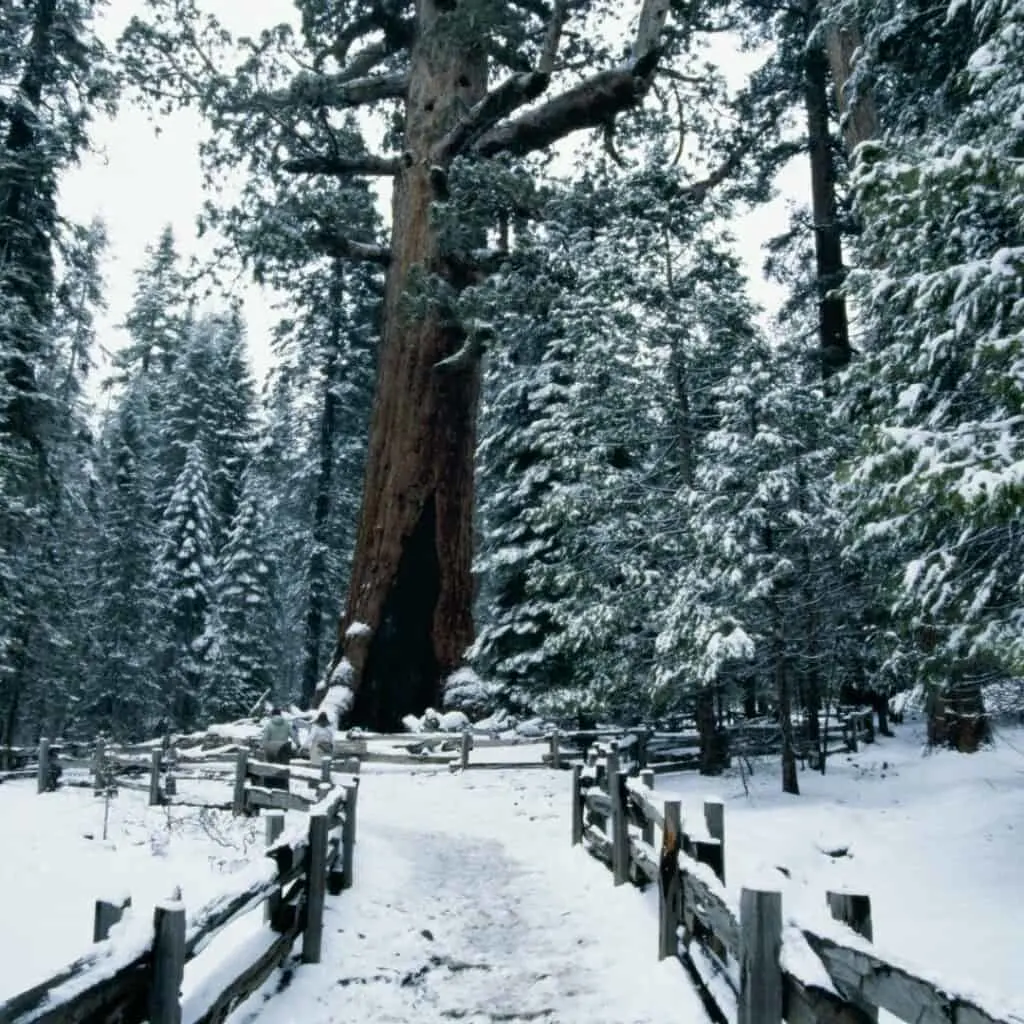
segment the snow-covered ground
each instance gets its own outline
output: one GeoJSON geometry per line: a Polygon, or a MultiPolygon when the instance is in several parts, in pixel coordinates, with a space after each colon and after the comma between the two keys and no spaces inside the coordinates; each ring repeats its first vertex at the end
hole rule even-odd
{"type": "MultiPolygon", "coordinates": [[[[654,895],[613,887],[609,871],[569,844],[567,773],[512,769],[451,774],[445,769],[367,765],[361,785],[355,888],[327,902],[322,964],[285,968],[232,1016],[232,1024],[402,1022],[648,1024],[703,1024],[704,1012],[677,963],[657,964],[654,895]]],[[[1018,963],[1024,947],[1024,864],[1020,844],[1024,821],[1024,730],[1002,729],[996,748],[972,756],[923,751],[921,727],[908,723],[892,738],[830,762],[828,775],[802,772],[800,798],[781,795],[776,765],[758,763],[748,796],[737,773],[709,781],[692,774],[658,778],[658,792],[682,797],[684,815],[699,814],[705,796],[726,800],[727,887],[769,882],[783,888],[785,915],[807,920],[820,916],[828,888],[870,893],[876,944],[960,989],[974,989],[1016,1009],[1023,1003],[1018,963]]],[[[132,893],[135,914],[150,919],[153,905],[180,885],[189,910],[214,896],[263,843],[261,823],[194,811],[146,809],[143,794],[123,792],[112,804],[109,842],[83,837],[102,830],[102,802],[80,788],[37,797],[33,782],[0,785],[0,855],[8,882],[0,934],[0,999],[31,986],[89,948],[94,899],[132,893]]],[[[258,911],[234,925],[185,975],[186,1019],[201,1006],[203,978],[226,982],[219,961],[265,942],[258,911]]],[[[543,748],[523,747],[517,756],[533,760],[543,748]]]]}
{"type": "MultiPolygon", "coordinates": [[[[132,898],[131,918],[152,921],[154,905],[169,898],[178,887],[188,910],[195,910],[224,890],[228,876],[249,864],[265,842],[259,819],[234,819],[229,812],[182,807],[148,808],[145,793],[123,790],[111,800],[107,841],[103,840],[104,801],[83,788],[62,788],[56,792],[37,796],[35,780],[0,784],[0,857],[4,881],[4,912],[0,920],[0,1002],[48,978],[91,948],[95,900],[132,898]]],[[[207,799],[230,800],[230,781],[183,785],[189,791],[202,788],[207,799]]]]}
{"type": "Polygon", "coordinates": [[[464,1022],[470,1024],[545,1022],[549,1024],[703,1024],[706,1015],[677,963],[657,963],[655,921],[648,903],[630,888],[614,889],[608,871],[569,844],[567,775],[548,771],[483,771],[455,776],[445,771],[375,772],[370,768],[361,783],[355,889],[328,903],[322,964],[288,971],[286,986],[280,973],[230,1019],[233,1024],[328,1024],[464,1022]]]}
{"type": "Polygon", "coordinates": [[[995,747],[973,755],[925,750],[923,724],[912,722],[896,727],[896,736],[830,760],[826,776],[809,771],[800,772],[800,797],[782,795],[777,763],[758,762],[746,796],[739,773],[713,780],[690,773],[657,778],[657,788],[681,798],[683,813],[700,814],[703,799],[720,796],[726,804],[726,876],[728,889],[768,882],[783,890],[784,915],[809,922],[825,914],[825,893],[828,889],[865,893],[871,896],[875,945],[947,981],[957,991],[975,991],[1024,1015],[1024,985],[1020,966],[1024,942],[1024,729],[1000,728],[995,747]],[[825,853],[846,848],[845,857],[825,853]]]}

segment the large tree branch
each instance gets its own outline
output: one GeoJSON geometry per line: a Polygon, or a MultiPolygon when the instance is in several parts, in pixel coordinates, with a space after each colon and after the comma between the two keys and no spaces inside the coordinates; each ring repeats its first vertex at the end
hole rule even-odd
{"type": "Polygon", "coordinates": [[[602,126],[621,112],[636,105],[646,90],[649,79],[656,67],[660,52],[655,48],[626,67],[599,72],[573,88],[513,120],[495,126],[478,138],[471,148],[474,153],[485,157],[504,152],[521,155],[545,148],[575,131],[602,126]]]}
{"type": "Polygon", "coordinates": [[[513,112],[540,96],[549,84],[567,11],[567,0],[555,0],[537,70],[514,74],[484,96],[450,132],[434,148],[431,155],[432,164],[445,166],[460,153],[464,151],[484,133],[513,112]]]}
{"type": "Polygon", "coordinates": [[[373,9],[351,22],[340,31],[330,51],[339,64],[345,64],[348,59],[348,51],[354,43],[375,32],[383,32],[385,37],[382,45],[388,53],[394,53],[411,46],[414,35],[414,25],[411,18],[403,18],[400,14],[402,3],[374,3],[373,9]]]}
{"type": "Polygon", "coordinates": [[[371,176],[395,176],[401,169],[403,160],[399,157],[382,157],[376,156],[350,157],[319,155],[310,157],[290,159],[281,163],[281,169],[287,173],[344,176],[366,175],[371,176]]]}
{"type": "Polygon", "coordinates": [[[310,107],[347,108],[370,104],[386,99],[404,97],[408,87],[408,75],[404,73],[368,76],[348,81],[343,72],[338,75],[317,75],[303,74],[296,77],[289,88],[275,92],[258,94],[240,107],[262,106],[268,109],[277,109],[297,107],[310,107]]]}
{"type": "Polygon", "coordinates": [[[515,110],[541,95],[548,85],[550,75],[539,72],[527,72],[513,75],[487,94],[469,110],[468,114],[433,148],[431,156],[432,163],[443,165],[465,150],[481,135],[515,110]]]}
{"type": "Polygon", "coordinates": [[[327,227],[321,227],[309,234],[307,241],[314,250],[336,258],[344,258],[373,263],[385,267],[390,264],[390,251],[388,247],[375,244],[355,241],[348,238],[327,227]]]}
{"type": "Polygon", "coordinates": [[[494,39],[490,39],[485,42],[488,55],[493,61],[510,71],[527,73],[533,70],[532,62],[525,53],[505,45],[494,39]]]}
{"type": "Polygon", "coordinates": [[[511,258],[508,249],[498,249],[480,249],[469,251],[452,251],[445,253],[444,260],[450,281],[457,287],[462,287],[483,282],[511,258]]]}

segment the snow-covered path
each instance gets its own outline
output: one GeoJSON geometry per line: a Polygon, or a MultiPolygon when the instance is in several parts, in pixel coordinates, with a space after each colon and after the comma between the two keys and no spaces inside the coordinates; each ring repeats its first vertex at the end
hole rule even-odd
{"type": "Polygon", "coordinates": [[[293,1024],[385,1022],[504,1024],[702,1024],[707,1019],[678,962],[657,963],[654,902],[631,887],[614,888],[607,870],[568,844],[568,777],[561,773],[521,770],[458,775],[443,773],[366,774],[361,782],[355,887],[339,897],[328,897],[322,964],[281,971],[231,1017],[232,1023],[293,1024]]]}

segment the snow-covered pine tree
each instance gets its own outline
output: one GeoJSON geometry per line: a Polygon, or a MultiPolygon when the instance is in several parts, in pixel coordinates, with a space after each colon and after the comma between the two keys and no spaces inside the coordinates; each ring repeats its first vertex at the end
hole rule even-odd
{"type": "Polygon", "coordinates": [[[168,380],[169,390],[163,409],[159,410],[161,447],[157,455],[155,500],[164,506],[183,469],[189,449],[197,441],[204,451],[209,477],[212,540],[216,551],[223,542],[237,505],[241,479],[251,455],[255,436],[253,423],[255,395],[245,351],[244,328],[237,313],[203,315],[192,322],[182,342],[168,380]]]}
{"type": "Polygon", "coordinates": [[[174,727],[185,730],[195,727],[199,719],[203,694],[207,692],[211,673],[209,650],[212,641],[210,615],[215,576],[209,473],[201,442],[194,439],[186,450],[184,465],[176,482],[163,517],[160,540],[162,547],[154,572],[156,596],[165,610],[163,618],[154,624],[147,635],[147,642],[155,644],[158,652],[159,683],[163,696],[163,710],[174,727]]]}
{"type": "Polygon", "coordinates": [[[968,4],[956,0],[947,5],[831,3],[830,15],[838,24],[859,22],[864,38],[864,56],[852,89],[873,88],[883,137],[861,147],[855,185],[864,232],[859,245],[859,267],[852,280],[868,357],[850,382],[848,410],[860,430],[861,452],[850,468],[847,492],[857,550],[877,571],[880,590],[896,615],[887,653],[907,682],[918,679],[933,686],[932,738],[970,751],[987,734],[979,687],[983,681],[1024,671],[1024,541],[1020,528],[1024,455],[1024,195],[1020,175],[1022,132],[1019,115],[1024,99],[1024,5],[1017,0],[968,4]]]}
{"type": "Polygon", "coordinates": [[[625,172],[613,167],[586,175],[570,187],[547,192],[539,229],[517,233],[514,261],[503,273],[486,315],[506,342],[491,358],[480,449],[482,520],[480,634],[472,655],[482,674],[502,684],[507,696],[551,711],[636,715],[650,709],[651,688],[643,681],[653,661],[656,609],[663,607],[665,572],[679,562],[681,529],[666,516],[666,498],[693,455],[693,438],[703,427],[707,363],[687,365],[684,338],[714,337],[720,375],[727,374],[741,287],[722,287],[723,274],[739,280],[734,259],[707,228],[726,207],[708,201],[706,182],[689,187],[671,167],[663,137],[642,137],[650,152],[625,172]]]}
{"type": "Polygon", "coordinates": [[[84,668],[87,678],[81,706],[83,721],[118,736],[137,736],[141,725],[159,720],[163,706],[156,638],[166,613],[156,589],[153,570],[160,552],[159,523],[154,520],[151,462],[154,423],[151,390],[155,383],[149,374],[136,373],[128,382],[105,418],[100,436],[97,466],[99,492],[96,535],[90,545],[96,630],[90,660],[84,668]]]}
{"type": "Polygon", "coordinates": [[[116,86],[106,51],[92,33],[93,5],[76,0],[29,0],[5,7],[0,24],[0,266],[0,742],[11,741],[30,693],[42,685],[36,645],[46,627],[56,576],[50,532],[54,513],[64,496],[57,471],[59,438],[67,437],[55,425],[63,416],[53,377],[45,382],[46,370],[62,363],[54,332],[55,292],[62,274],[58,264],[65,226],[56,207],[60,173],[79,157],[88,144],[89,121],[95,112],[112,104],[116,86]]]}
{"type": "Polygon", "coordinates": [[[225,721],[245,715],[268,689],[277,700],[290,695],[280,693],[275,671],[279,640],[273,596],[276,580],[261,503],[264,499],[255,476],[246,472],[243,481],[240,504],[219,557],[216,578],[213,588],[214,604],[209,620],[211,667],[202,701],[202,716],[207,721],[225,721]]]}
{"type": "Polygon", "coordinates": [[[677,672],[693,672],[698,685],[712,690],[733,684],[732,702],[745,696],[741,684],[754,674],[760,689],[770,693],[777,710],[783,739],[782,779],[785,792],[798,792],[791,714],[799,691],[811,672],[820,672],[834,653],[829,647],[832,573],[817,570],[838,558],[838,518],[830,492],[835,453],[828,440],[826,407],[820,387],[802,377],[791,351],[773,351],[761,337],[752,336],[742,350],[742,361],[717,391],[716,426],[707,434],[702,458],[698,461],[685,512],[693,534],[693,552],[676,576],[677,596],[667,614],[657,648],[665,660],[659,681],[671,685],[677,672]]]}
{"type": "MultiPolygon", "coordinates": [[[[309,223],[340,223],[370,239],[381,230],[373,194],[365,182],[357,180],[340,187],[320,181],[298,183],[293,175],[283,174],[273,158],[274,136],[245,120],[207,147],[207,158],[214,168],[235,168],[244,158],[251,172],[229,205],[208,204],[204,218],[230,240],[231,256],[250,268],[257,279],[289,297],[272,338],[277,363],[272,372],[272,399],[259,463],[270,501],[268,527],[276,537],[282,577],[279,606],[286,622],[287,646],[282,652],[281,678],[295,681],[285,688],[296,700],[309,704],[337,638],[331,624],[338,613],[353,551],[372,397],[382,273],[374,263],[353,264],[309,246],[309,223]]],[[[251,74],[273,78],[273,69],[254,61],[251,74]]],[[[353,126],[339,127],[338,136],[355,138],[353,126]]]]}
{"type": "Polygon", "coordinates": [[[139,372],[165,377],[169,375],[189,329],[193,305],[187,280],[181,268],[172,225],[165,225],[156,243],[146,248],[146,261],[136,272],[132,305],[123,325],[130,335],[130,342],[115,354],[114,363],[123,373],[139,372]]]}

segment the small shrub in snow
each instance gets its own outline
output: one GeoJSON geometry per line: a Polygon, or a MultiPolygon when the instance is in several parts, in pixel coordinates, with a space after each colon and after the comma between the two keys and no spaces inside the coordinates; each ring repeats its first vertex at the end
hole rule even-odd
{"type": "Polygon", "coordinates": [[[461,711],[471,718],[477,718],[488,714],[494,710],[498,701],[498,687],[494,684],[486,683],[471,668],[463,667],[448,676],[445,681],[443,693],[443,708],[447,711],[461,711]]]}

